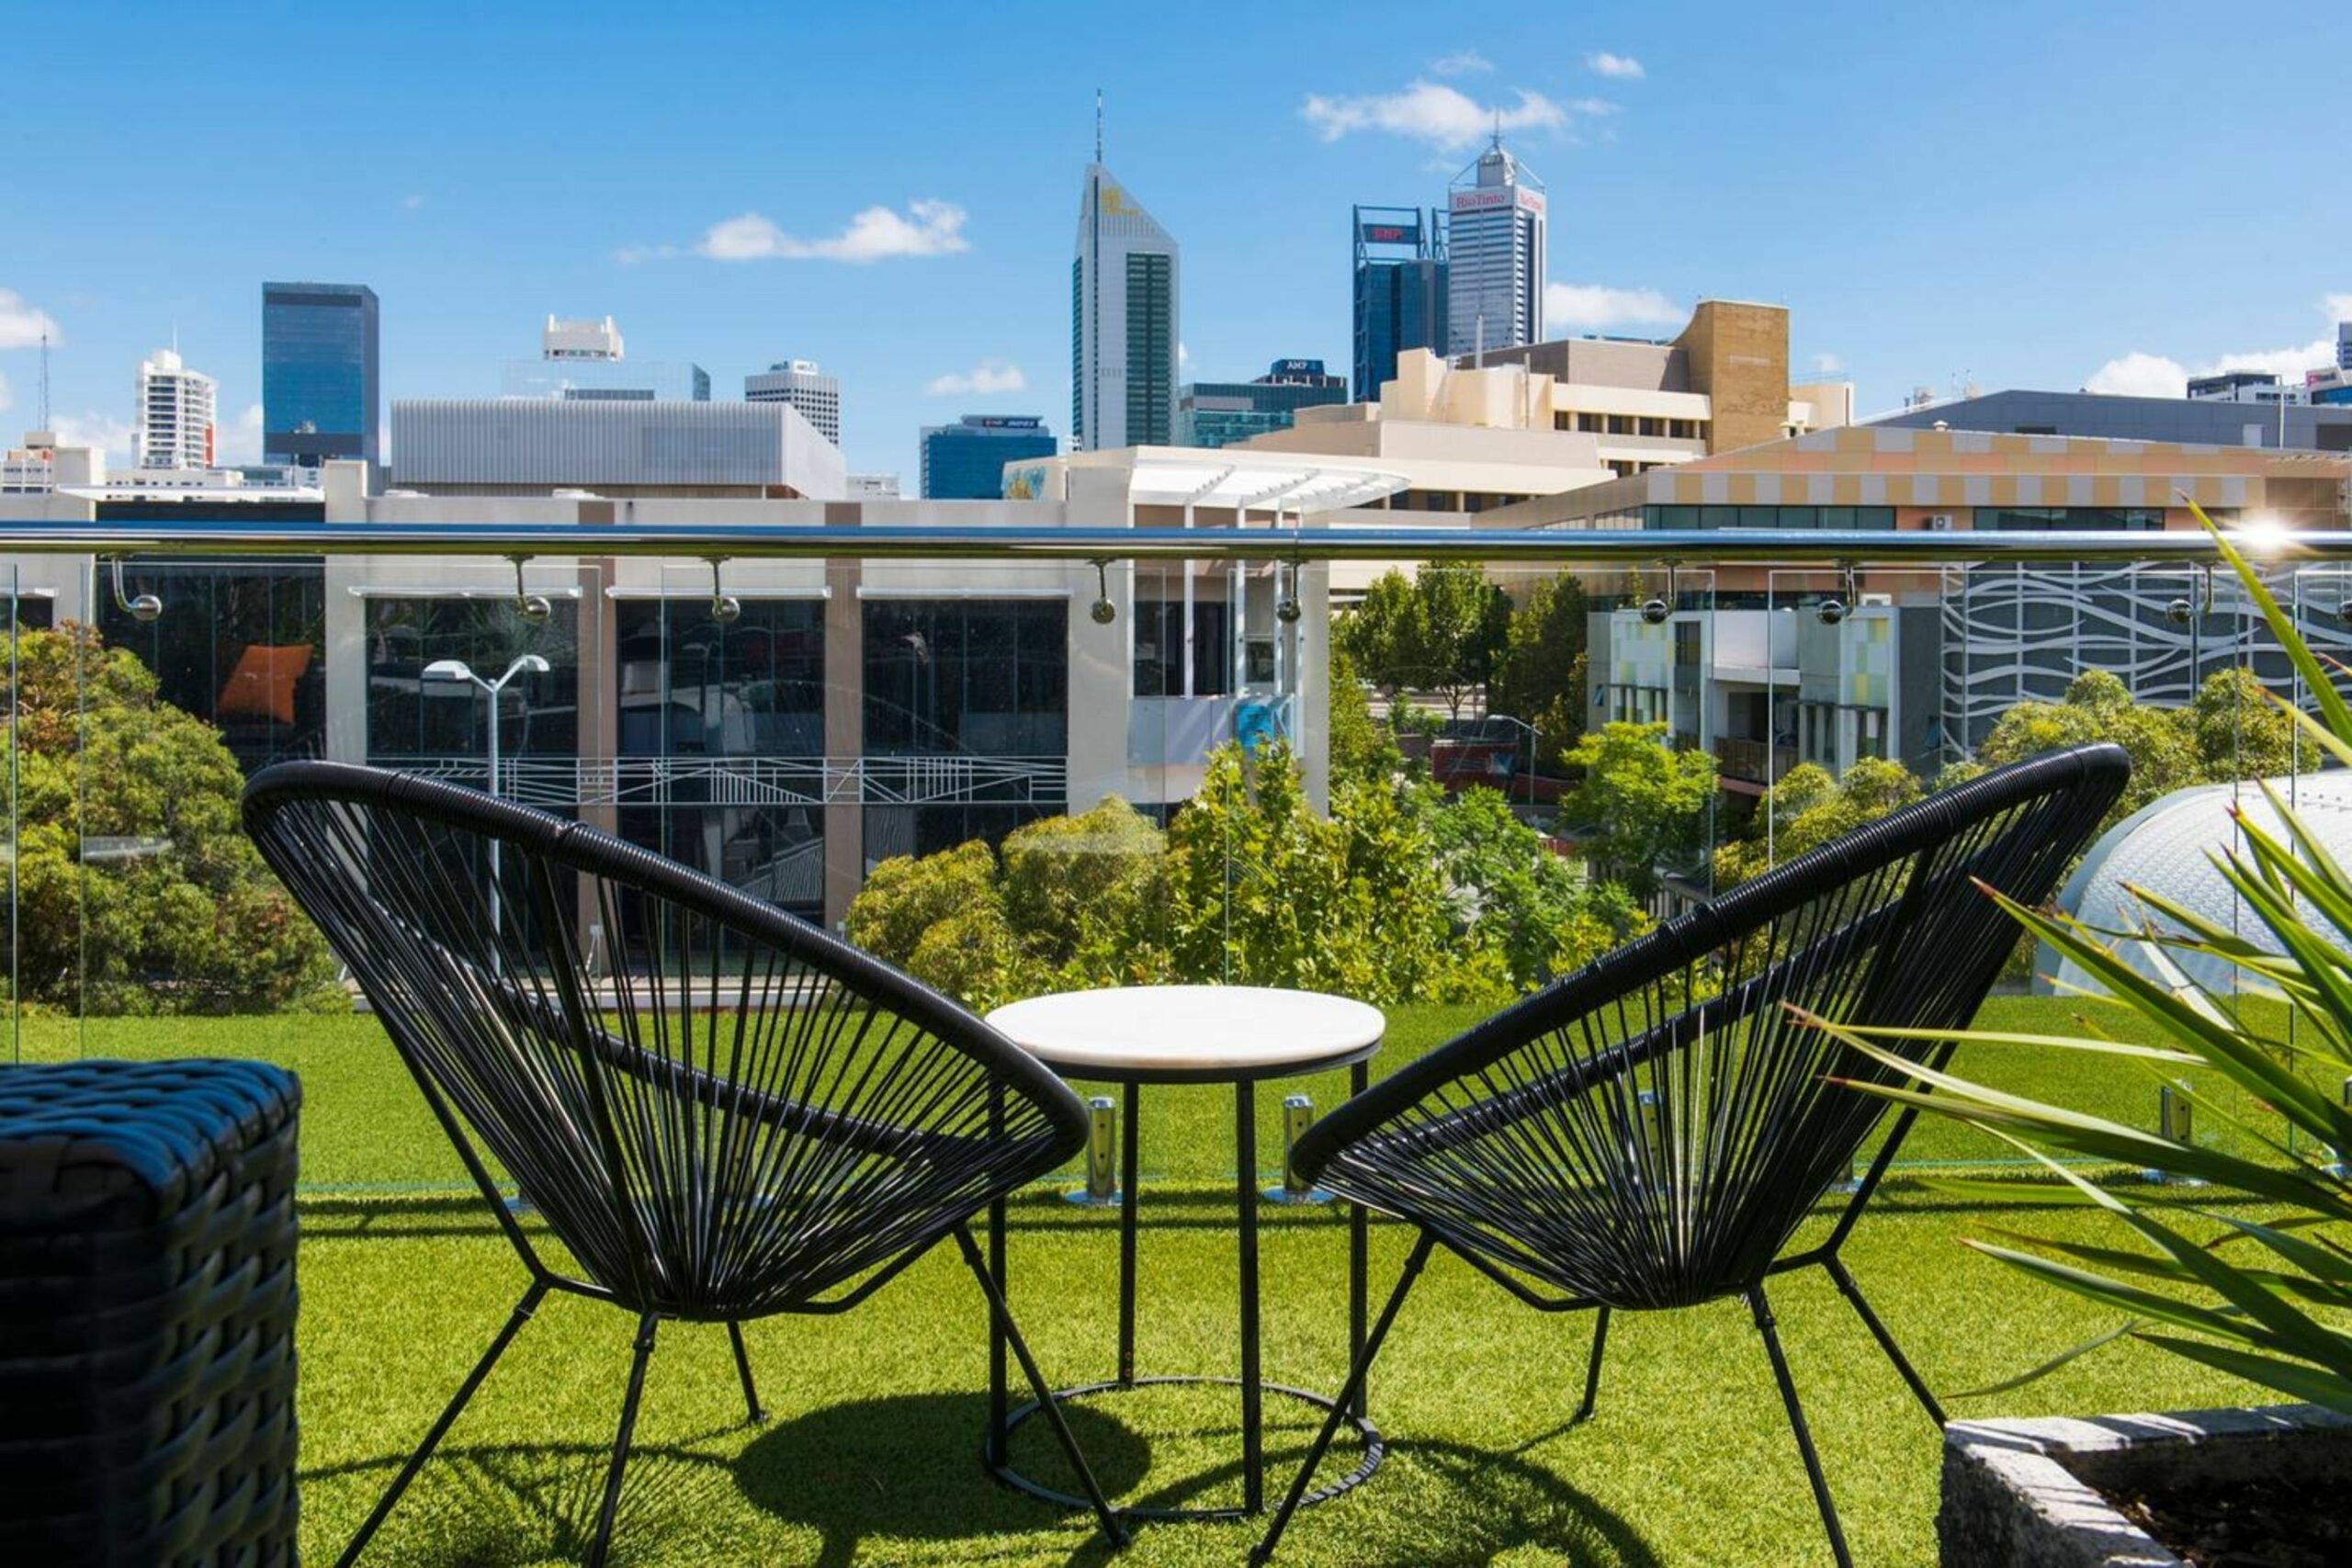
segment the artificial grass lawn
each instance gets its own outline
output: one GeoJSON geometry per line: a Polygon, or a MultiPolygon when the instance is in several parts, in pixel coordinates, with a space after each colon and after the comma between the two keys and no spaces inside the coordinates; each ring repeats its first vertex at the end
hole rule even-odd
{"type": "MultiPolygon", "coordinates": [[[[1581,1386],[1590,1319],[1536,1315],[1442,1254],[1410,1301],[1374,1374],[1373,1416],[1393,1444],[1386,1465],[1363,1490],[1300,1515],[1279,1560],[1300,1564],[1785,1564],[1829,1560],[1753,1324],[1739,1303],[1615,1320],[1597,1419],[1562,1431],[1581,1386]]],[[[724,1335],[715,1327],[667,1325],[655,1355],[616,1537],[616,1562],[1066,1563],[1103,1560],[1091,1529],[996,1487],[978,1468],[986,1377],[979,1296],[952,1249],[941,1248],[846,1316],[769,1320],[746,1328],[771,1423],[746,1427],[724,1335]]],[[[305,1080],[302,1396],[305,1555],[331,1561],[513,1305],[525,1278],[371,1019],[282,1017],[206,1021],[25,1020],[24,1055],[245,1055],[286,1063],[305,1080]]],[[[558,1296],[528,1325],[373,1547],[368,1562],[509,1566],[577,1559],[586,1541],[618,1405],[632,1322],[609,1307],[558,1296]]],[[[1991,1383],[2112,1325],[2113,1316],[2023,1280],[1956,1244],[1997,1224],[2116,1240],[2113,1230],[2074,1210],[1996,1211],[1954,1202],[1910,1178],[1893,1182],[1847,1247],[1847,1260],[1932,1385],[1950,1392],[1991,1383]]],[[[1807,1274],[1774,1289],[1781,1327],[1858,1562],[1931,1563],[1939,1439],[1826,1279],[1807,1274]]],[[[1230,1089],[1146,1091],[1139,1371],[1230,1373],[1235,1354],[1230,1089]]],[[[1012,1204],[1012,1305],[1051,1379],[1078,1383],[1111,1371],[1116,1249],[1114,1217],[1069,1210],[1047,1186],[1012,1204]]],[[[1238,1501],[1238,1408],[1230,1393],[1152,1390],[1075,1410],[1072,1422],[1114,1495],[1133,1503],[1238,1501]]],[[[1265,1370],[1269,1379],[1329,1390],[1344,1375],[1344,1227],[1335,1211],[1264,1212],[1265,1370]]],[[[2260,1401],[2248,1386],[2126,1342],[2005,1395],[1951,1402],[1957,1415],[2082,1413],[2260,1401]]],[[[2146,1074],[2087,1056],[1983,1049],[1962,1070],[2086,1109],[2151,1122],[2155,1090],[2146,1074]]],[[[1238,1563],[1255,1526],[1146,1525],[1123,1564],[1238,1563]]],[[[1472,1021],[1461,1010],[1401,1010],[1377,1073],[1472,1021]]],[[[1270,1399],[1269,1486],[1284,1483],[1308,1437],[1305,1407],[1270,1399]]],[[[1964,1130],[1928,1121],[1906,1149],[1920,1161],[1981,1161],[2007,1154],[1964,1130]]],[[[2008,998],[1988,1004],[1982,1027],[2064,1032],[2072,1005],[2008,998]]],[[[1304,1089],[1327,1108],[1346,1092],[1338,1075],[1264,1087],[1260,1143],[1277,1158],[1280,1096],[1304,1089]]],[[[1386,1224],[1374,1231],[1374,1292],[1392,1282],[1408,1236],[1386,1224]]],[[[1029,1424],[1015,1450],[1033,1475],[1062,1476],[1043,1424],[1029,1424]]]]}

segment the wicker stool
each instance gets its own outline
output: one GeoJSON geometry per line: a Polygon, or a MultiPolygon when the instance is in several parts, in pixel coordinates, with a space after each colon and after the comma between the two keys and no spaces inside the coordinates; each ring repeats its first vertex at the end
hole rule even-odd
{"type": "Polygon", "coordinates": [[[258,1063],[183,1060],[137,1063],[107,1061],[0,1067],[0,1564],[271,1566],[297,1562],[295,1362],[298,1083],[288,1072],[258,1063]]]}

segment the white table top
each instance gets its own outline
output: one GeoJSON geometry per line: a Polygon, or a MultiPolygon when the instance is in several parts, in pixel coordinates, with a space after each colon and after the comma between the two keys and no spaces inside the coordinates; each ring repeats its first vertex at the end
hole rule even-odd
{"type": "Polygon", "coordinates": [[[1168,986],[1121,987],[1050,994],[1010,1004],[989,1013],[987,1021],[1054,1070],[1080,1077],[1194,1078],[1212,1081],[1294,1075],[1361,1059],[1377,1046],[1385,1030],[1381,1010],[1349,998],[1287,989],[1249,987],[1168,986]]]}

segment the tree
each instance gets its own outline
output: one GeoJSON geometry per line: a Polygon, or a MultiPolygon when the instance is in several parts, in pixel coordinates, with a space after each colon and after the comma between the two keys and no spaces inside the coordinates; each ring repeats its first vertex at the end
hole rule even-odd
{"type": "Polygon", "coordinates": [[[2212,672],[2200,685],[2191,707],[2195,741],[2204,776],[2211,782],[2275,777],[2317,770],[2320,748],[2293,716],[2272,697],[2252,671],[2241,666],[2212,672]]]}
{"type": "Polygon", "coordinates": [[[2122,746],[2132,764],[2131,783],[2105,821],[2110,825],[2171,791],[2206,781],[2190,720],[2186,712],[2139,705],[2120,678],[2106,671],[2088,671],[2076,677],[2059,704],[2021,703],[2003,714],[1978,750],[1977,761],[1991,768],[2063,748],[2108,740],[2122,746]]]}
{"type": "Polygon", "coordinates": [[[1392,728],[1373,717],[1355,663],[1336,637],[1330,643],[1327,734],[1329,769],[1332,780],[1386,780],[1403,768],[1403,757],[1392,728]]]}
{"type": "Polygon", "coordinates": [[[1452,796],[1424,784],[1410,797],[1425,810],[1438,866],[1448,886],[1458,941],[1498,954],[1517,989],[1530,990],[1580,966],[1647,928],[1649,921],[1620,884],[1582,881],[1566,861],[1550,852],[1538,833],[1515,817],[1502,795],[1479,785],[1452,796]]]}
{"type": "Polygon", "coordinates": [[[1743,840],[1720,846],[1713,861],[1718,890],[1743,882],[1775,865],[1822,846],[1918,799],[1923,792],[1917,777],[1900,763],[1883,759],[1860,759],[1839,781],[1815,764],[1804,763],[1791,769],[1770,792],[1743,840]]]}
{"type": "Polygon", "coordinates": [[[1588,600],[1576,579],[1564,575],[1536,581],[1509,616],[1504,649],[1488,694],[1490,710],[1516,715],[1537,728],[1540,755],[1534,761],[1558,769],[1585,731],[1588,694],[1588,600]]]}
{"type": "Polygon", "coordinates": [[[1685,863],[1701,849],[1716,785],[1715,759],[1702,750],[1677,750],[1666,744],[1667,725],[1612,722],[1586,733],[1566,759],[1584,777],[1562,815],[1585,830],[1587,846],[1594,860],[1641,898],[1656,891],[1661,865],[1685,863]]]}
{"type": "Polygon", "coordinates": [[[241,828],[243,776],[213,728],[159,699],[156,676],[127,651],[107,649],[94,627],[70,623],[17,637],[12,734],[18,769],[17,857],[18,997],[95,1013],[234,1013],[348,1006],[324,942],[275,879],[241,828]]]}
{"type": "Polygon", "coordinates": [[[1340,622],[1335,636],[1359,670],[1394,703],[1411,691],[1435,692],[1456,719],[1471,697],[1484,690],[1501,654],[1508,623],[1509,600],[1475,563],[1424,562],[1410,579],[1394,569],[1373,582],[1363,603],[1340,622]]]}

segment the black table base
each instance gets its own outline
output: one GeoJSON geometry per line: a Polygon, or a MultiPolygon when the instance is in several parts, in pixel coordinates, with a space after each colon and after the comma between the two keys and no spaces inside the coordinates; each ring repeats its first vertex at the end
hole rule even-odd
{"type": "MultiPolygon", "coordinates": [[[[1264,1382],[1261,1375],[1261,1294],[1255,1108],[1256,1078],[1235,1080],[1239,1338],[1238,1377],[1182,1376],[1138,1377],[1136,1372],[1136,1258],[1140,1086],[1146,1075],[1120,1078],[1124,1086],[1116,1375],[1102,1382],[1055,1391],[1057,1403],[1169,1384],[1218,1384],[1236,1388],[1240,1394],[1244,1503],[1238,1507],[1136,1507],[1120,1510],[1135,1518],[1162,1520],[1227,1520],[1264,1513],[1263,1401],[1267,1393],[1297,1400],[1329,1414],[1336,1402],[1318,1393],[1264,1382]]],[[[1043,1485],[1011,1467],[1008,1439],[1012,1429],[1042,1406],[1035,1400],[1014,1411],[1008,1404],[1004,1344],[992,1326],[989,1348],[989,1425],[982,1453],[984,1466],[997,1480],[1026,1495],[1066,1507],[1086,1507],[1087,1500],[1043,1485]]],[[[1366,1334],[1368,1215],[1361,1205],[1350,1205],[1348,1282],[1349,1365],[1361,1355],[1366,1334]]],[[[1385,1459],[1385,1444],[1367,1416],[1365,1394],[1359,1386],[1344,1416],[1364,1441],[1362,1460],[1350,1474],[1301,1498],[1302,1506],[1340,1495],[1368,1479],[1385,1459]]],[[[1005,1206],[999,1201],[989,1208],[989,1266],[1001,1292],[1006,1290],[1005,1206]]],[[[1363,1094],[1368,1081],[1368,1059],[1376,1044],[1350,1064],[1351,1093],[1363,1094]]]]}

